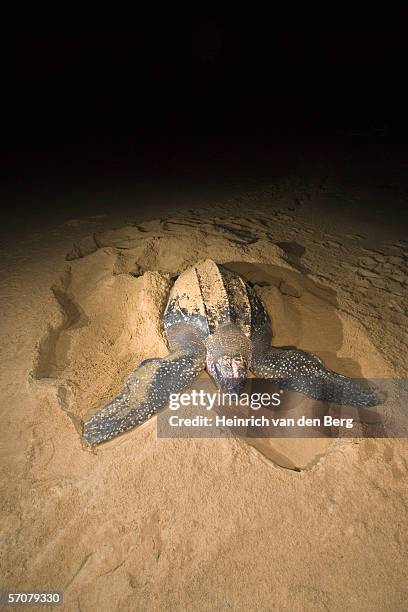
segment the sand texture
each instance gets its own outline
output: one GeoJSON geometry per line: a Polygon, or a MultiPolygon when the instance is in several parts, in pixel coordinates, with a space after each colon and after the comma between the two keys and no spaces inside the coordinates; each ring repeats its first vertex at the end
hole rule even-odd
{"type": "Polygon", "coordinates": [[[330,368],[348,376],[376,378],[406,377],[408,244],[402,228],[354,211],[353,198],[369,197],[330,183],[302,186],[269,187],[220,198],[215,211],[204,202],[193,208],[182,207],[165,216],[152,209],[137,218],[83,217],[19,238],[2,253],[2,339],[1,540],[2,584],[13,589],[54,589],[64,591],[64,610],[137,610],[370,611],[407,609],[408,446],[405,439],[318,439],[298,440],[268,439],[156,439],[155,419],[91,452],[80,437],[81,421],[117,393],[132,370],[144,359],[167,354],[162,315],[174,277],[201,259],[210,258],[250,279],[271,316],[275,346],[294,346],[318,354],[330,368]]]}

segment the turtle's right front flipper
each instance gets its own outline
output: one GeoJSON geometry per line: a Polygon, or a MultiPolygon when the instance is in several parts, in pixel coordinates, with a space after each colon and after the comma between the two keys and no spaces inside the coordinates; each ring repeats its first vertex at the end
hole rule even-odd
{"type": "Polygon", "coordinates": [[[166,358],[147,359],[131,374],[120,394],[84,422],[83,436],[90,445],[96,445],[106,441],[142,423],[147,420],[168,403],[171,394],[179,392],[194,380],[205,367],[205,360],[203,355],[184,354],[179,352],[169,354],[166,358]]]}

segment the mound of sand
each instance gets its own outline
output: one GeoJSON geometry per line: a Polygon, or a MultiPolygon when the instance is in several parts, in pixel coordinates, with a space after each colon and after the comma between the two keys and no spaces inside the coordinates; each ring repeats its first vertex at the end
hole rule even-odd
{"type": "MultiPolygon", "coordinates": [[[[198,219],[176,219],[159,220],[106,232],[80,243],[68,256],[69,262],[64,278],[52,289],[61,311],[61,320],[48,330],[40,345],[32,379],[50,384],[56,389],[61,408],[69,415],[80,434],[83,420],[118,393],[130,373],[145,358],[166,355],[167,349],[162,322],[162,316],[173,278],[198,261],[208,257],[236,272],[252,283],[266,306],[272,321],[275,346],[294,346],[318,354],[331,369],[352,377],[383,377],[389,370],[387,364],[356,319],[340,311],[335,290],[309,279],[295,244],[275,244],[266,238],[266,219],[241,220],[215,219],[212,223],[198,219]]],[[[312,440],[249,440],[250,444],[281,466],[300,469],[312,466],[334,442],[330,440],[316,438],[312,440]]]]}

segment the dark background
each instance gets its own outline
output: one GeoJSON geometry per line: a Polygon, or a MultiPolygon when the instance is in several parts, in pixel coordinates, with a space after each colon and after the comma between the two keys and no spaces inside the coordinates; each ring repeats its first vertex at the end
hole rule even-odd
{"type": "Polygon", "coordinates": [[[406,96],[408,9],[347,9],[332,5],[325,10],[291,7],[287,12],[251,13],[234,8],[223,14],[218,11],[176,15],[157,6],[145,13],[124,14],[96,11],[85,14],[84,10],[38,13],[38,9],[3,15],[1,177],[7,188],[57,177],[149,175],[172,165],[173,170],[191,163],[222,173],[222,160],[253,160],[260,156],[275,155],[280,147],[299,142],[304,147],[344,146],[387,147],[404,151],[408,130],[406,96]]]}

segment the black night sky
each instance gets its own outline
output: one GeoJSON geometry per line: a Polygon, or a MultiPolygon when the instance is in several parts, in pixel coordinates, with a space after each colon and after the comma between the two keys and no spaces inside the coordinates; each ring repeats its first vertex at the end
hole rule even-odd
{"type": "Polygon", "coordinates": [[[235,9],[227,13],[170,14],[157,7],[148,14],[122,15],[80,13],[7,16],[4,21],[2,144],[2,175],[7,182],[74,173],[101,175],[138,171],[164,163],[173,156],[209,160],[213,151],[227,150],[236,157],[276,150],[282,143],[300,141],[315,146],[322,142],[347,142],[351,135],[362,135],[366,142],[391,142],[400,148],[406,140],[408,126],[405,94],[408,11],[354,11],[331,7],[324,14],[291,8],[287,13],[251,14],[235,9]]]}

